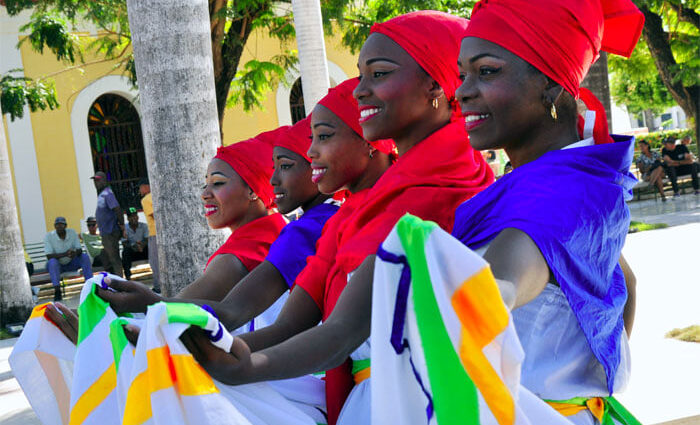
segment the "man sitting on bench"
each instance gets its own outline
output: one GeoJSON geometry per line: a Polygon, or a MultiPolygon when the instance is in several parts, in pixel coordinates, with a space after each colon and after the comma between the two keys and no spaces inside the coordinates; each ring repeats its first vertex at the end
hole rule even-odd
{"type": "Polygon", "coordinates": [[[674,198],[679,196],[679,191],[677,181],[678,176],[690,174],[695,195],[700,195],[698,179],[698,174],[700,167],[694,160],[693,156],[685,145],[681,144],[677,145],[673,138],[668,138],[664,140],[664,147],[662,150],[662,155],[666,168],[667,175],[671,181],[674,194],[674,198]]]}
{"type": "Polygon", "coordinates": [[[83,253],[77,233],[71,229],[67,229],[67,223],[65,218],[60,216],[55,219],[54,225],[55,230],[47,233],[44,239],[44,249],[48,260],[47,267],[51,281],[54,287],[54,302],[62,299],[60,283],[61,277],[61,273],[68,271],[75,271],[82,269],[86,281],[93,276],[89,257],[86,253],[83,253]]]}
{"type": "Polygon", "coordinates": [[[148,226],[144,223],[139,221],[137,211],[134,207],[130,207],[127,211],[128,224],[125,229],[125,241],[123,241],[122,262],[125,277],[128,281],[131,277],[131,266],[133,261],[138,260],[148,260],[148,239],[149,233],[148,226]]]}

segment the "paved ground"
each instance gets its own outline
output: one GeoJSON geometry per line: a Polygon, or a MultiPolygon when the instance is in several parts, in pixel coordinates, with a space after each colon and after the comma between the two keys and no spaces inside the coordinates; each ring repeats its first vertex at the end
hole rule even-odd
{"type": "MultiPolygon", "coordinates": [[[[698,261],[698,246],[700,242],[700,198],[690,194],[668,202],[649,200],[630,204],[633,219],[653,223],[664,222],[674,227],[629,235],[623,252],[638,278],[637,289],[638,295],[636,319],[631,344],[633,363],[632,379],[626,392],[618,397],[643,424],[688,425],[700,424],[700,404],[697,399],[700,392],[700,344],[665,339],[664,334],[674,328],[700,324],[700,269],[698,261]]],[[[30,425],[39,424],[9,368],[7,360],[15,340],[0,341],[0,422],[4,425],[30,425]]],[[[77,301],[74,295],[66,302],[74,307],[77,301]]]]}

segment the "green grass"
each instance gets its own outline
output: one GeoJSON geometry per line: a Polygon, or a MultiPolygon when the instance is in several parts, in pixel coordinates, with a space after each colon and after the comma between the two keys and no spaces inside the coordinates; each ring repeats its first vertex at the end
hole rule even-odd
{"type": "Polygon", "coordinates": [[[5,329],[0,329],[0,340],[12,338],[16,337],[15,336],[11,334],[5,329]]]}
{"type": "Polygon", "coordinates": [[[666,333],[665,338],[672,338],[688,342],[700,342],[700,325],[694,325],[681,329],[676,328],[666,333]]]}
{"type": "Polygon", "coordinates": [[[629,228],[629,233],[641,232],[642,231],[652,230],[666,228],[669,226],[665,223],[653,223],[653,224],[636,221],[631,221],[629,228]]]}

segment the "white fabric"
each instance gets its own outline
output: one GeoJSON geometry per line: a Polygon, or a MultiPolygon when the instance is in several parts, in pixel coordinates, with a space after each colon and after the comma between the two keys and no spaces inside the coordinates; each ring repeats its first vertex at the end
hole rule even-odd
{"type": "MultiPolygon", "coordinates": [[[[345,402],[337,421],[337,425],[369,425],[371,422],[371,376],[359,384],[354,386],[345,402]]],[[[366,340],[350,356],[352,360],[364,360],[370,358],[371,354],[370,341],[366,340]]]]}

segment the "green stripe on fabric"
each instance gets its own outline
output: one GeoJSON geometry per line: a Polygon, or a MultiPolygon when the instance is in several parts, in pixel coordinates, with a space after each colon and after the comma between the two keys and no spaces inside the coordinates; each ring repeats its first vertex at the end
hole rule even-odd
{"type": "Polygon", "coordinates": [[[353,360],[352,363],[352,368],[351,372],[353,375],[361,371],[370,367],[371,365],[371,360],[372,359],[368,358],[367,359],[357,360],[353,360]]]}
{"type": "Polygon", "coordinates": [[[420,337],[428,371],[428,376],[432,393],[435,412],[439,425],[452,425],[479,424],[478,396],[475,385],[466,372],[444,326],[438,304],[433,291],[425,251],[425,242],[434,229],[438,227],[435,223],[423,221],[415,216],[406,215],[397,223],[397,230],[411,270],[412,298],[420,337]]]}
{"type": "Polygon", "coordinates": [[[96,285],[92,285],[90,292],[78,308],[79,324],[77,345],[80,345],[90,334],[96,326],[102,319],[105,315],[109,304],[103,300],[95,293],[96,289],[96,285]]]}
{"type": "MultiPolygon", "coordinates": [[[[634,417],[621,403],[614,398],[613,396],[603,398],[606,402],[606,414],[609,410],[609,416],[615,419],[624,425],[641,425],[641,422],[634,417]]],[[[612,425],[614,424],[611,419],[608,424],[612,425]]]]}
{"type": "Polygon", "coordinates": [[[166,307],[168,316],[168,323],[185,323],[205,328],[209,319],[209,314],[198,305],[189,303],[166,303],[166,307]]]}
{"type": "Polygon", "coordinates": [[[122,326],[128,324],[128,320],[121,318],[117,318],[110,323],[110,332],[109,337],[111,342],[116,370],[118,372],[120,365],[120,359],[125,347],[129,344],[129,342],[126,337],[122,326]]]}

